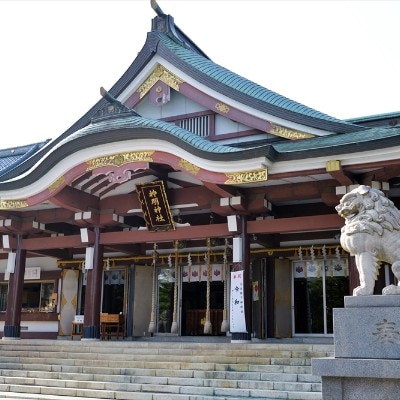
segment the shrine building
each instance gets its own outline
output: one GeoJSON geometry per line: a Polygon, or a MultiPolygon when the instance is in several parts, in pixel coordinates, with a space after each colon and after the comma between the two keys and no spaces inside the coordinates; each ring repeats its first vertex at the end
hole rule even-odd
{"type": "MultiPolygon", "coordinates": [[[[343,306],[343,298],[359,284],[354,259],[340,247],[339,237],[344,221],[334,210],[343,194],[362,183],[379,188],[398,206],[400,195],[400,112],[343,121],[301,104],[257,84],[215,63],[175,23],[174,19],[153,0],[154,17],[142,48],[126,71],[111,88],[101,88],[98,102],[67,130],[52,140],[0,151],[0,334],[4,339],[80,337],[95,340],[117,332],[108,325],[114,317],[120,337],[163,336],[231,336],[232,341],[303,336],[331,336],[333,331],[331,309],[343,306]]],[[[393,279],[388,265],[382,265],[376,287],[377,291],[393,279]]]]}

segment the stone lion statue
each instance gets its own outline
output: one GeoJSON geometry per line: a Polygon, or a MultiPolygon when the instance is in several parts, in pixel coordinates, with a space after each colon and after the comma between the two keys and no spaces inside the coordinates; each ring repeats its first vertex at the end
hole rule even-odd
{"type": "Polygon", "coordinates": [[[340,242],[343,249],[355,256],[356,265],[359,274],[360,286],[354,289],[353,295],[372,295],[381,261],[391,264],[393,273],[399,282],[399,285],[390,285],[384,288],[382,293],[386,295],[400,294],[400,211],[394,205],[392,201],[385,197],[384,193],[378,190],[365,185],[361,185],[343,196],[336,208],[339,215],[345,219],[345,224],[341,230],[340,242]]]}

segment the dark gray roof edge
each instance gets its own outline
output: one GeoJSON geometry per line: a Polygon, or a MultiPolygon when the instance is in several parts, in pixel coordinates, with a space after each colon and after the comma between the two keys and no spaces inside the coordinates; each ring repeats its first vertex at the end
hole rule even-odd
{"type": "Polygon", "coordinates": [[[400,127],[394,128],[378,127],[376,128],[369,128],[368,130],[320,137],[316,137],[299,141],[282,142],[270,145],[275,149],[277,155],[275,160],[280,161],[298,160],[310,158],[344,154],[347,153],[355,153],[399,146],[400,132],[400,127]]]}
{"type": "Polygon", "coordinates": [[[33,148],[33,147],[40,148],[46,144],[52,139],[46,139],[46,140],[29,144],[15,146],[2,149],[0,149],[0,157],[3,157],[12,154],[12,155],[25,154],[33,148]]]}
{"type": "Polygon", "coordinates": [[[42,148],[51,140],[49,138],[48,140],[29,145],[14,147],[15,148],[4,149],[0,151],[0,157],[12,156],[13,157],[20,155],[20,156],[15,162],[4,168],[0,172],[0,178],[19,166],[22,163],[42,148]]]}
{"type": "MultiPolygon", "coordinates": [[[[213,161],[236,161],[260,157],[275,158],[275,150],[270,145],[248,149],[234,149],[228,152],[213,152],[198,146],[194,146],[177,135],[171,135],[170,132],[160,129],[150,125],[148,127],[144,126],[122,127],[118,125],[112,125],[106,129],[106,123],[103,129],[96,129],[94,124],[91,129],[87,127],[73,137],[61,144],[55,149],[35,168],[28,174],[17,180],[6,181],[0,182],[0,190],[13,190],[24,186],[41,177],[59,162],[68,156],[84,148],[88,148],[100,145],[106,143],[111,143],[135,139],[161,139],[177,145],[183,149],[196,156],[213,161]]],[[[210,142],[210,146],[215,147],[215,144],[210,142]]],[[[194,134],[186,132],[190,135],[194,134]]]]}
{"type": "Polygon", "coordinates": [[[359,117],[357,117],[344,120],[348,122],[358,124],[356,123],[368,122],[393,118],[399,118],[400,116],[400,111],[396,111],[396,112],[385,113],[359,117]]]}

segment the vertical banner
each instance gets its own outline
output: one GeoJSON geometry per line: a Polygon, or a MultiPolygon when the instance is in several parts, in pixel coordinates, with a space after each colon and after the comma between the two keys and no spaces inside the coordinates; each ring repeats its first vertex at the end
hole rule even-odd
{"type": "Polygon", "coordinates": [[[243,271],[236,271],[231,273],[231,288],[230,311],[230,331],[234,333],[247,333],[245,316],[243,278],[243,271]]]}

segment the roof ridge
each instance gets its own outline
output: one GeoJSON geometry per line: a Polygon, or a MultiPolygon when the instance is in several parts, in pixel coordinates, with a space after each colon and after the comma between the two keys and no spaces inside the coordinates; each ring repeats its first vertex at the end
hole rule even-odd
{"type": "MultiPolygon", "coordinates": [[[[275,110],[261,110],[276,116],[285,119],[285,116],[277,115],[276,111],[283,110],[287,113],[292,113],[308,119],[298,123],[305,125],[313,126],[310,120],[321,121],[336,125],[333,127],[324,127],[318,126],[316,128],[334,131],[339,130],[339,133],[358,130],[364,128],[354,124],[334,117],[298,102],[278,93],[252,81],[228,69],[182,45],[163,32],[151,32],[159,38],[161,43],[178,59],[190,68],[206,77],[236,92],[236,97],[243,96],[250,98],[253,102],[253,107],[255,107],[257,102],[260,103],[258,109],[262,108],[261,104],[267,105],[275,110]]],[[[294,117],[294,121],[292,116],[292,122],[297,122],[294,117]]],[[[291,120],[287,114],[286,119],[291,120]]],[[[161,51],[158,47],[157,52],[161,51]]]]}

